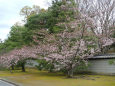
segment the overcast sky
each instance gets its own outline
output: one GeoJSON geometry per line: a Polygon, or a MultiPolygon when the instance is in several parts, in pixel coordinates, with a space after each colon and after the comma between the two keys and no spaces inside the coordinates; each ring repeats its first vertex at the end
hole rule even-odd
{"type": "Polygon", "coordinates": [[[52,0],[0,0],[0,39],[4,40],[5,39],[6,39],[10,30],[10,27],[16,23],[17,22],[22,20],[22,18],[19,14],[19,13],[21,9],[22,8],[27,5],[30,6],[34,5],[38,5],[42,8],[43,8],[47,9],[48,5],[47,1],[48,2],[52,0]]]}

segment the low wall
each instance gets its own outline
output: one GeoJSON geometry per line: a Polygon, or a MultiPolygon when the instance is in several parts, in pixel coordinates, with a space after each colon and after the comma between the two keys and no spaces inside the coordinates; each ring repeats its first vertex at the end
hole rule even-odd
{"type": "Polygon", "coordinates": [[[39,64],[38,63],[36,60],[27,60],[26,63],[26,65],[24,66],[29,67],[34,67],[39,64]]]}
{"type": "Polygon", "coordinates": [[[93,60],[89,60],[90,66],[89,64],[88,71],[99,74],[104,74],[115,75],[115,65],[113,64],[114,65],[109,64],[110,59],[97,59],[93,60]]]}

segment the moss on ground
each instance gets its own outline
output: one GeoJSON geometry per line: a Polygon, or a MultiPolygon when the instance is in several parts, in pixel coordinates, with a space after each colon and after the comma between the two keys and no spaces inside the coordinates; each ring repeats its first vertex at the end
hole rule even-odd
{"type": "Polygon", "coordinates": [[[42,71],[42,72],[39,71],[35,69],[28,69],[27,72],[23,73],[19,71],[14,71],[12,74],[8,71],[0,71],[0,78],[1,78],[11,81],[20,85],[21,86],[115,86],[115,76],[111,76],[97,75],[76,75],[77,78],[73,79],[69,79],[65,78],[65,76],[63,74],[59,73],[50,73],[42,71]]]}

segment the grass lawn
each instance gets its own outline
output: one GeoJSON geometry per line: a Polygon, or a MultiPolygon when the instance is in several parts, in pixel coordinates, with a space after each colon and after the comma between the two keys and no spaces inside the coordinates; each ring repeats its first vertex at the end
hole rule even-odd
{"type": "Polygon", "coordinates": [[[64,78],[66,77],[62,74],[43,72],[37,71],[39,70],[32,69],[28,69],[27,72],[23,73],[19,71],[15,71],[15,72],[11,74],[9,71],[0,71],[0,78],[16,83],[20,86],[115,86],[115,76],[111,76],[97,75],[76,75],[77,77],[77,79],[70,79],[64,78]]]}

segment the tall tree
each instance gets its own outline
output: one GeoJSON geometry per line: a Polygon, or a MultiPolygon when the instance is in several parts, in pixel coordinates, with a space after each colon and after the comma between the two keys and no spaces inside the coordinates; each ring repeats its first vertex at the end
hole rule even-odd
{"type": "Polygon", "coordinates": [[[26,22],[27,18],[31,15],[32,9],[31,7],[27,6],[26,6],[22,8],[20,12],[20,15],[24,16],[24,20],[22,21],[26,22]]]}
{"type": "Polygon", "coordinates": [[[22,16],[24,16],[24,20],[23,20],[25,23],[30,16],[39,14],[40,12],[44,12],[45,10],[46,9],[41,9],[40,6],[34,5],[32,6],[34,7],[25,6],[21,9],[20,14],[22,16]]]}

